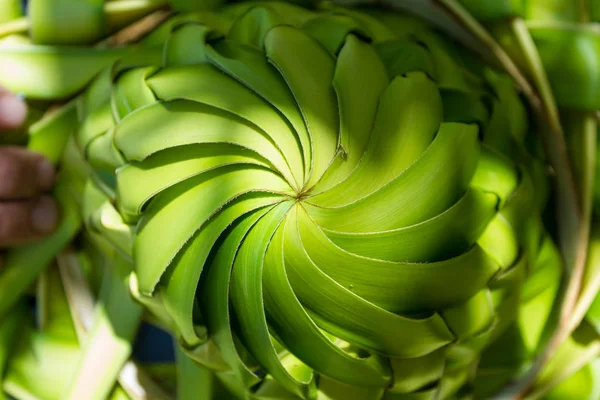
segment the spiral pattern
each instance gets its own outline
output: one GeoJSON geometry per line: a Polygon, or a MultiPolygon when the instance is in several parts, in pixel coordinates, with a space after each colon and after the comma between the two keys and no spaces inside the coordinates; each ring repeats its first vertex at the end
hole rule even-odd
{"type": "MultiPolygon", "coordinates": [[[[545,235],[538,212],[545,201],[545,180],[542,165],[528,154],[523,143],[528,131],[526,112],[512,83],[416,19],[407,16],[326,6],[311,11],[285,3],[243,3],[215,12],[174,17],[146,40],[145,46],[159,49],[160,60],[125,59],[97,77],[79,103],[83,122],[77,138],[103,186],[114,189],[120,217],[135,230],[131,253],[137,272],[133,287],[139,299],[176,333],[189,356],[212,369],[238,397],[269,398],[315,398],[319,392],[331,398],[446,398],[461,387],[482,350],[516,318],[522,281],[537,268],[557,266],[558,255],[545,235]]],[[[105,206],[93,221],[99,226],[114,217],[105,206]]],[[[114,234],[115,244],[127,252],[129,245],[114,234]]]]}

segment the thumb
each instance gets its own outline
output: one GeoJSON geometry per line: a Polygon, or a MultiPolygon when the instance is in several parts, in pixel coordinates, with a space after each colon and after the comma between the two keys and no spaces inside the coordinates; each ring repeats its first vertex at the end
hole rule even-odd
{"type": "Polygon", "coordinates": [[[5,89],[0,88],[0,131],[9,130],[13,130],[19,127],[24,123],[27,116],[27,107],[24,101],[5,89]]]}

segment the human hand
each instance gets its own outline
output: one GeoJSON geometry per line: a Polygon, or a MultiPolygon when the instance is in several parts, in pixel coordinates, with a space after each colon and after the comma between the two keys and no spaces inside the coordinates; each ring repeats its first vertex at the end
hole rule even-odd
{"type": "MultiPolygon", "coordinates": [[[[54,184],[55,174],[53,165],[41,155],[19,147],[11,146],[0,147],[0,248],[22,245],[36,240],[50,233],[55,229],[58,222],[58,209],[54,200],[47,194],[54,184]]],[[[0,134],[16,129],[23,124],[27,115],[27,108],[24,102],[5,89],[0,88],[0,134]]]]}

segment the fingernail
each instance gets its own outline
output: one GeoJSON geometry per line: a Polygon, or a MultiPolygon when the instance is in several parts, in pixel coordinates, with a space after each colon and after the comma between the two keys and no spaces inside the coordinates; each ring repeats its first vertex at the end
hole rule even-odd
{"type": "Polygon", "coordinates": [[[16,128],[22,125],[25,121],[27,114],[27,107],[24,101],[11,94],[8,94],[0,96],[0,122],[7,128],[16,128]]]}
{"type": "Polygon", "coordinates": [[[41,188],[46,190],[51,188],[54,184],[55,176],[55,170],[53,165],[48,159],[42,158],[38,164],[38,177],[41,188]]]}
{"type": "Polygon", "coordinates": [[[38,232],[44,234],[52,232],[55,228],[58,222],[58,211],[54,200],[48,196],[43,196],[38,202],[31,214],[33,228],[38,232]]]}

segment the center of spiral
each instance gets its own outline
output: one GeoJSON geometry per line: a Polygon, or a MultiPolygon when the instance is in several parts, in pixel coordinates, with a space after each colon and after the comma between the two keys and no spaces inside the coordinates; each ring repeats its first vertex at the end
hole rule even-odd
{"type": "Polygon", "coordinates": [[[309,189],[302,189],[301,191],[297,192],[295,197],[297,202],[300,202],[304,200],[309,197],[310,197],[311,192],[311,188],[307,188],[309,189]]]}

